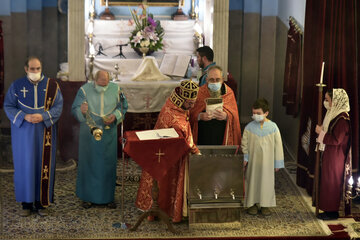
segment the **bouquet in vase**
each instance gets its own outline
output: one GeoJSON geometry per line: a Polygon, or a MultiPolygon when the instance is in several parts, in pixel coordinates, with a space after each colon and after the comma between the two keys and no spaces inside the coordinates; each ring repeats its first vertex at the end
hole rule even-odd
{"type": "Polygon", "coordinates": [[[148,55],[155,51],[162,49],[163,45],[162,40],[163,42],[164,30],[160,24],[159,20],[155,21],[152,14],[147,13],[147,5],[143,3],[137,8],[142,12],[138,16],[138,10],[130,10],[132,17],[129,21],[129,25],[135,25],[135,29],[131,32],[130,41],[131,46],[137,53],[141,54],[139,50],[141,48],[148,48],[148,55]]]}

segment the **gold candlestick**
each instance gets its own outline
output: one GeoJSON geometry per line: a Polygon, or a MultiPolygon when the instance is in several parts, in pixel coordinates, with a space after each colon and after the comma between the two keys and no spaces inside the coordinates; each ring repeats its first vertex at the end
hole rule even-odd
{"type": "Polygon", "coordinates": [[[190,15],[191,19],[196,19],[195,6],[195,0],[192,0],[191,5],[192,6],[191,10],[191,14],[190,15]]]}

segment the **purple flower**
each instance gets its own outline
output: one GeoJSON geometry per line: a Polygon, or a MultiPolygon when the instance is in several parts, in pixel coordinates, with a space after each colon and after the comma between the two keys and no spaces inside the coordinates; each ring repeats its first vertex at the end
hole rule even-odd
{"type": "Polygon", "coordinates": [[[148,17],[148,22],[152,25],[150,26],[156,27],[157,25],[155,21],[150,17],[148,17]]]}
{"type": "Polygon", "coordinates": [[[144,28],[145,33],[148,34],[154,32],[155,28],[152,26],[148,26],[144,28]]]}

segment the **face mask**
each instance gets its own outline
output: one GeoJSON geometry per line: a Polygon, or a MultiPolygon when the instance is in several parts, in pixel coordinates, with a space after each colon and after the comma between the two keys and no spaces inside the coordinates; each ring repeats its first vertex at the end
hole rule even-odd
{"type": "Polygon", "coordinates": [[[329,106],[329,102],[328,101],[324,101],[323,103],[325,108],[328,110],[332,107],[329,106]]]}
{"type": "Polygon", "coordinates": [[[40,80],[41,76],[41,72],[35,73],[29,72],[28,71],[27,76],[30,80],[34,82],[38,82],[40,80]]]}
{"type": "Polygon", "coordinates": [[[95,90],[100,93],[103,92],[105,92],[107,90],[108,86],[103,86],[95,85],[95,90]]]}
{"type": "Polygon", "coordinates": [[[215,92],[219,91],[221,87],[221,82],[216,82],[218,83],[210,83],[209,82],[208,87],[211,91],[215,92]]]}
{"type": "Polygon", "coordinates": [[[254,114],[253,113],[252,119],[256,121],[256,122],[260,122],[264,120],[264,115],[254,114]]]}

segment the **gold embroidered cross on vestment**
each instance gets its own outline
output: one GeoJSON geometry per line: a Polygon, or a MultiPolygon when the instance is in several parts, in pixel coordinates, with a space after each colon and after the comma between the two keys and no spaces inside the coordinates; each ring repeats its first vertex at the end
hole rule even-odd
{"type": "Polygon", "coordinates": [[[47,132],[46,139],[45,147],[46,146],[51,146],[50,139],[51,139],[50,132],[47,132]]]}
{"type": "Polygon", "coordinates": [[[44,175],[43,179],[48,179],[48,170],[49,172],[47,165],[45,165],[45,168],[43,170],[44,175]]]}
{"type": "Polygon", "coordinates": [[[162,156],[166,155],[164,154],[166,153],[162,153],[161,150],[160,148],[158,153],[156,153],[154,154],[158,156],[158,163],[160,163],[161,157],[162,156]]]}

